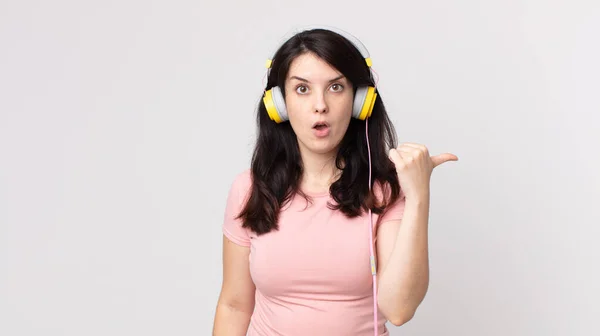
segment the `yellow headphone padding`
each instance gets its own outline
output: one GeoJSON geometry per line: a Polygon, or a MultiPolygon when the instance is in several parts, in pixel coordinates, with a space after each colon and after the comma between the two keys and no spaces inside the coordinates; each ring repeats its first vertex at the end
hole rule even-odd
{"type": "Polygon", "coordinates": [[[263,102],[270,118],[272,120],[273,120],[278,123],[281,123],[282,121],[277,110],[273,101],[272,94],[272,90],[267,90],[263,98],[263,102]]]}
{"type": "Polygon", "coordinates": [[[363,104],[361,112],[358,118],[358,119],[363,120],[364,120],[372,114],[372,112],[377,94],[376,95],[374,87],[368,87],[367,92],[364,103],[363,104]]]}

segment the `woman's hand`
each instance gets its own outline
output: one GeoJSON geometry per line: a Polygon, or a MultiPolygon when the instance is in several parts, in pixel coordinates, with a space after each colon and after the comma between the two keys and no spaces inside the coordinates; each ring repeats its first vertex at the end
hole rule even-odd
{"type": "Polygon", "coordinates": [[[401,188],[407,199],[413,199],[428,198],[429,196],[431,174],[434,168],[448,161],[457,161],[458,157],[453,154],[447,153],[431,157],[425,145],[413,143],[403,143],[398,148],[390,150],[389,156],[396,168],[401,188]]]}

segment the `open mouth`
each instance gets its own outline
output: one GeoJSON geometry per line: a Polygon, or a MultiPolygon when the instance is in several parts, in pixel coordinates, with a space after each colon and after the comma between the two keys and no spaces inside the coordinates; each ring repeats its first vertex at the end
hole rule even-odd
{"type": "Polygon", "coordinates": [[[328,123],[324,122],[316,122],[313,126],[313,131],[316,137],[321,138],[325,138],[329,135],[330,131],[330,127],[328,123]]]}
{"type": "Polygon", "coordinates": [[[329,127],[329,125],[327,123],[323,122],[318,122],[313,125],[313,128],[319,130],[323,130],[329,127]]]}

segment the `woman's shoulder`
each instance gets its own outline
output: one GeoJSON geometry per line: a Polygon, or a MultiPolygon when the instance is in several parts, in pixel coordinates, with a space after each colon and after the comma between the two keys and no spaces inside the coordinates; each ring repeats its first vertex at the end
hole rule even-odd
{"type": "Polygon", "coordinates": [[[249,168],[236,172],[231,183],[231,189],[236,191],[239,194],[246,194],[250,188],[252,181],[252,177],[251,170],[252,169],[249,168]]]}
{"type": "Polygon", "coordinates": [[[233,181],[234,184],[240,184],[242,185],[251,183],[251,176],[252,178],[251,170],[250,168],[246,168],[235,173],[233,181]]]}

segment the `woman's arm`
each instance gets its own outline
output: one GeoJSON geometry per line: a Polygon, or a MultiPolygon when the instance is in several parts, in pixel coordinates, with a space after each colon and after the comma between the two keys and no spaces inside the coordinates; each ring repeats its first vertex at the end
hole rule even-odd
{"type": "Polygon", "coordinates": [[[245,336],[250,322],[250,318],[254,309],[255,287],[250,275],[249,268],[249,257],[250,249],[236,244],[232,242],[224,236],[223,239],[223,280],[221,292],[219,297],[214,321],[213,336],[245,336]]]}
{"type": "Polygon", "coordinates": [[[379,266],[381,270],[378,281],[378,304],[383,314],[395,325],[402,325],[412,318],[426,294],[429,284],[428,226],[430,199],[430,180],[433,169],[443,163],[449,161],[457,161],[458,157],[450,153],[446,153],[431,157],[426,146],[414,143],[404,143],[396,149],[390,150],[390,157],[396,168],[398,179],[405,196],[405,206],[402,219],[387,223],[378,228],[377,237],[377,249],[379,266]]]}
{"type": "Polygon", "coordinates": [[[429,281],[428,234],[428,227],[429,197],[416,200],[406,200],[403,219],[400,221],[396,220],[382,225],[377,234],[377,249],[379,266],[378,277],[378,305],[383,314],[392,324],[399,326],[409,321],[414,315],[418,307],[424,298],[428,289],[429,281]]]}

